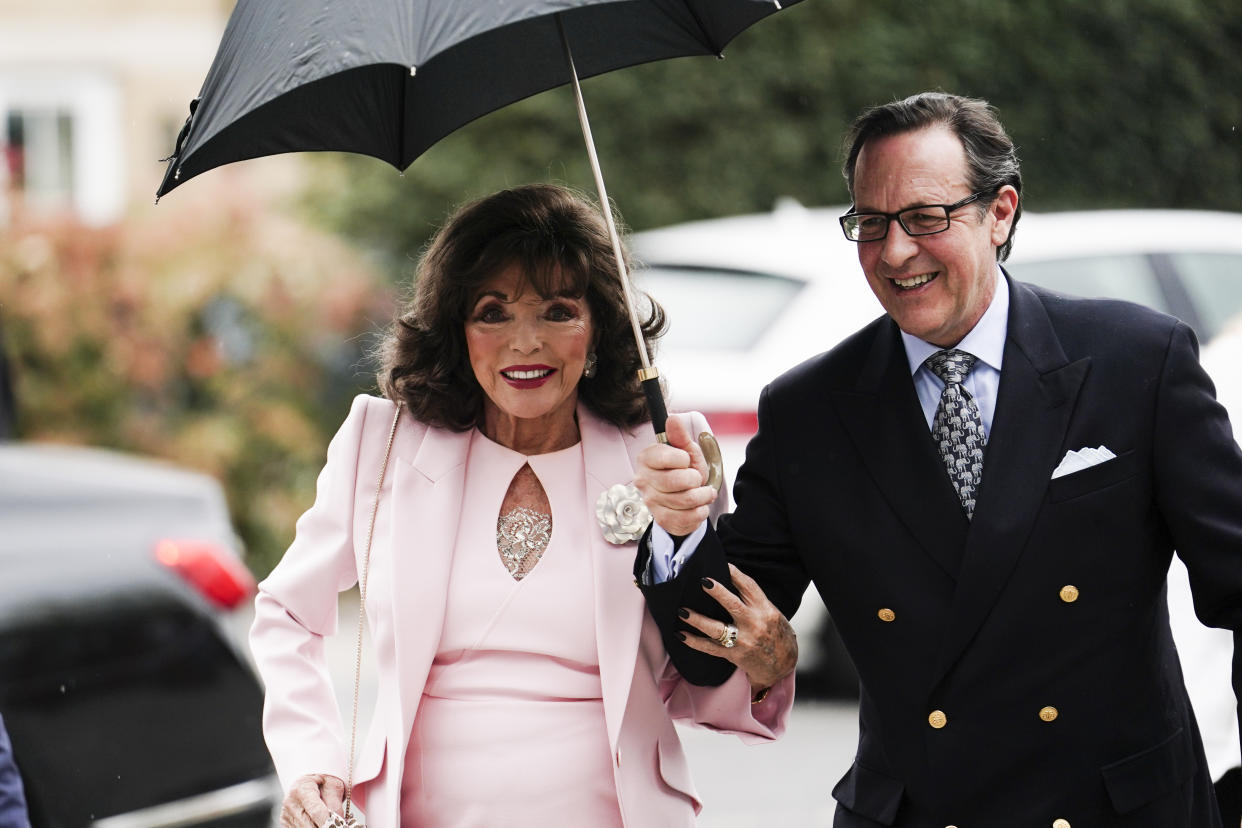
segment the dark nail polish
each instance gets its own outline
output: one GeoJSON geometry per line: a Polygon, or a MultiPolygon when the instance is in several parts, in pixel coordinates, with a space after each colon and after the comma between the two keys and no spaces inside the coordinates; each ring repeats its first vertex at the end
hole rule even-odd
{"type": "Polygon", "coordinates": [[[689,615],[689,610],[685,608],[680,608],[677,613],[678,617],[682,619],[688,619],[689,615]]]}
{"type": "Polygon", "coordinates": [[[677,635],[678,639],[682,642],[683,642],[687,641],[686,634],[682,632],[678,632],[677,635]]]}
{"type": "Polygon", "coordinates": [[[705,589],[711,589],[714,585],[713,579],[708,578],[704,578],[700,580],[702,585],[705,589]]]}

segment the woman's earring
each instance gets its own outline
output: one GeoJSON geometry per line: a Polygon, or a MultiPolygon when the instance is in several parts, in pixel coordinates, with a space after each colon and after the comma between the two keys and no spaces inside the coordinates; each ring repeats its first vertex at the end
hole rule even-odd
{"type": "Polygon", "coordinates": [[[597,371],[598,362],[596,354],[592,351],[587,353],[583,371],[583,377],[588,379],[594,377],[597,371]]]}

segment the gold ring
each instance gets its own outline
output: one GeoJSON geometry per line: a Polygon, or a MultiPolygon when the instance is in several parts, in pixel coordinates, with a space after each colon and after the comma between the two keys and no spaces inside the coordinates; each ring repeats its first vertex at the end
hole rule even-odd
{"type": "Polygon", "coordinates": [[[735,625],[730,623],[725,625],[724,629],[721,634],[716,640],[720,645],[726,648],[731,648],[736,645],[738,630],[735,625]]]}

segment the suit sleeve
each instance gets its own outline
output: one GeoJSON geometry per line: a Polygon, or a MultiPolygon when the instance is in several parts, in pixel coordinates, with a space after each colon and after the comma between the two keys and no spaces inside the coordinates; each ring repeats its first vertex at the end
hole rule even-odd
{"type": "Polygon", "coordinates": [[[264,735],[283,786],[287,790],[296,778],[307,773],[325,773],[345,778],[347,761],[345,736],[325,655],[325,638],[336,632],[338,594],[358,581],[352,538],[359,449],[367,415],[367,398],[359,396],[328,448],[326,463],[318,478],[315,502],[297,523],[294,541],[276,568],[259,586],[249,644],[266,687],[263,721],[264,735]]]}
{"type": "Polygon", "coordinates": [[[702,653],[687,646],[679,639],[679,632],[692,630],[677,614],[684,607],[722,621],[730,619],[724,609],[701,589],[702,578],[710,578],[733,588],[723,549],[713,528],[709,526],[706,534],[693,554],[686,560],[677,576],[665,582],[651,584],[645,583],[643,574],[650,551],[650,528],[639,542],[639,553],[636,559],[634,577],[647,602],[648,611],[658,626],[664,646],[677,670],[688,682],[696,685],[714,687],[721,685],[735,672],[735,666],[729,661],[702,653]]]}
{"type": "MultiPolygon", "coordinates": [[[[761,394],[758,406],[758,431],[748,446],[745,461],[738,473],[735,490],[738,505],[733,514],[723,517],[717,527],[720,540],[730,561],[756,581],[773,604],[788,618],[793,618],[810,581],[798,551],[788,505],[798,493],[788,490],[782,468],[800,455],[802,441],[824,439],[795,420],[801,401],[788,398],[777,400],[770,385],[761,394]]],[[[816,496],[828,497],[831,493],[824,491],[816,496]]]]}
{"type": "Polygon", "coordinates": [[[640,542],[635,574],[676,668],[687,681],[697,685],[720,686],[735,670],[731,663],[688,648],[677,636],[678,631],[690,629],[676,614],[683,606],[722,621],[729,620],[726,611],[699,587],[702,577],[710,577],[733,588],[727,569],[730,561],[751,576],[786,617],[792,617],[809,582],[793,544],[779,472],[781,446],[779,434],[796,435],[796,430],[781,427],[777,406],[772,404],[770,389],[763,390],[758,407],[759,430],[746,449],[746,459],[738,473],[735,490],[738,505],[733,513],[722,515],[714,528],[709,526],[706,534],[677,577],[661,584],[644,585],[639,574],[648,554],[648,534],[640,542]]]}
{"type": "Polygon", "coordinates": [[[1171,336],[1158,392],[1154,444],[1156,497],[1178,553],[1187,566],[1197,617],[1208,626],[1229,629],[1234,633],[1233,683],[1236,697],[1242,700],[1242,455],[1223,406],[1216,400],[1213,384],[1198,362],[1195,336],[1185,325],[1177,324],[1171,336]]]}

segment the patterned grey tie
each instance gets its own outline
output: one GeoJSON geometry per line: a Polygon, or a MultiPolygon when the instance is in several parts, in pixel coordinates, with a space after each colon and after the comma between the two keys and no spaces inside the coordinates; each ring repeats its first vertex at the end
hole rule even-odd
{"type": "Polygon", "coordinates": [[[986,437],[977,405],[962,383],[977,361],[977,357],[963,351],[947,350],[935,353],[925,361],[929,369],[945,382],[932,427],[932,433],[949,476],[958,494],[968,519],[972,518],[981,477],[986,437]]]}

